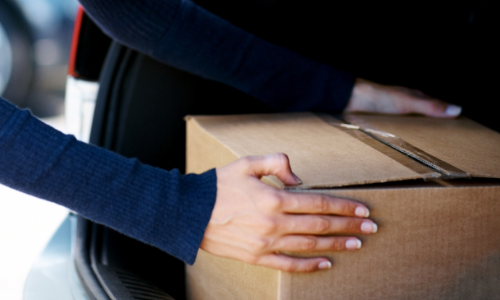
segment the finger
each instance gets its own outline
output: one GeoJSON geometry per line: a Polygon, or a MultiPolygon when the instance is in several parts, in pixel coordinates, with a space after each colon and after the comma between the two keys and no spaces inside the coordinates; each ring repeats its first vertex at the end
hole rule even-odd
{"type": "Polygon", "coordinates": [[[256,262],[256,264],[267,267],[287,272],[311,272],[328,269],[332,266],[331,262],[326,258],[322,257],[314,258],[302,258],[292,257],[280,254],[269,254],[260,256],[256,262]]]}
{"type": "Polygon", "coordinates": [[[228,247],[221,251],[212,251],[212,249],[206,247],[201,249],[218,256],[239,260],[251,264],[263,266],[287,272],[311,272],[331,268],[332,265],[328,259],[323,257],[307,258],[297,258],[275,253],[261,254],[253,254],[245,251],[239,248],[228,247]]]}
{"type": "Polygon", "coordinates": [[[418,113],[433,117],[451,118],[456,117],[461,114],[462,109],[461,107],[438,100],[431,100],[417,99],[411,102],[413,107],[412,112],[418,113]]]}
{"type": "Polygon", "coordinates": [[[282,197],[281,208],[283,212],[292,213],[330,214],[349,216],[368,217],[370,213],[368,208],[364,205],[351,200],[336,198],[321,194],[303,193],[296,193],[284,192],[285,195],[282,197]]]}
{"type": "Polygon", "coordinates": [[[270,175],[274,175],[284,183],[288,185],[294,185],[302,183],[300,179],[293,173],[290,166],[288,155],[281,153],[262,156],[254,156],[246,158],[248,164],[247,167],[247,172],[254,176],[260,177],[270,175]]]}
{"type": "Polygon", "coordinates": [[[271,245],[270,250],[274,252],[278,251],[297,252],[297,253],[306,252],[335,251],[356,250],[361,248],[362,244],[360,240],[354,237],[342,236],[334,236],[320,237],[308,235],[287,235],[278,239],[271,245]]]}
{"type": "Polygon", "coordinates": [[[296,234],[320,235],[337,234],[370,234],[378,232],[378,226],[372,220],[360,218],[313,215],[285,215],[279,221],[277,227],[277,232],[283,235],[296,234]]]}

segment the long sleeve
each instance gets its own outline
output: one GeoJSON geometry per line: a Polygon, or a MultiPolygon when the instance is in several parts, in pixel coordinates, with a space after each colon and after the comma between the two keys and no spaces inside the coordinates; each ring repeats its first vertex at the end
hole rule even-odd
{"type": "Polygon", "coordinates": [[[85,9],[107,34],[126,45],[174,67],[236,88],[261,100],[279,111],[297,111],[306,110],[340,112],[346,107],[354,84],[354,77],[350,74],[320,63],[263,40],[239,28],[187,0],[80,0],[85,9]]]}
{"type": "Polygon", "coordinates": [[[127,235],[159,248],[192,265],[195,259],[215,202],[216,192],[216,172],[212,170],[200,175],[181,175],[177,170],[169,171],[145,165],[134,159],[129,159],[103,149],[77,141],[73,136],[63,134],[39,121],[26,110],[20,110],[0,97],[0,183],[31,195],[65,206],[94,221],[103,224],[127,235]]]}

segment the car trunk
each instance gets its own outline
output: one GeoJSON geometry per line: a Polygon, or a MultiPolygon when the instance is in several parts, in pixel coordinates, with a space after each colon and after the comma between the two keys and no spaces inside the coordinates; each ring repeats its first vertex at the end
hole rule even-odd
{"type": "MultiPolygon", "coordinates": [[[[112,43],[100,75],[100,88],[97,99],[90,139],[90,143],[113,151],[127,157],[135,157],[144,163],[169,170],[176,168],[183,172],[185,168],[185,131],[184,116],[190,114],[227,114],[273,112],[270,108],[253,98],[227,86],[197,77],[167,66],[117,43],[112,43]]],[[[112,299],[149,299],[148,295],[157,299],[163,299],[162,292],[166,292],[176,299],[185,299],[184,263],[153,247],[127,237],[115,231],[79,218],[79,254],[76,259],[79,272],[89,293],[94,294],[97,299],[106,299],[105,293],[112,299]]]]}
{"type": "MultiPolygon", "coordinates": [[[[187,115],[208,115],[243,114],[274,112],[271,108],[252,97],[225,85],[198,77],[168,66],[118,43],[112,42],[99,75],[100,90],[98,94],[90,139],[90,143],[113,151],[127,157],[135,157],[144,163],[169,170],[175,168],[185,172],[185,125],[183,118],[187,115]]],[[[314,1],[305,6],[302,1],[287,2],[274,0],[260,1],[243,1],[237,5],[229,1],[200,1],[199,4],[260,37],[322,62],[346,69],[360,75],[389,84],[404,84],[411,82],[410,86],[425,89],[420,77],[433,60],[425,60],[435,53],[428,51],[427,43],[416,43],[423,47],[415,48],[414,38],[409,31],[407,41],[413,52],[398,46],[401,52],[393,53],[390,44],[384,47],[384,41],[395,43],[392,34],[378,35],[385,30],[393,30],[395,20],[366,8],[361,16],[343,5],[335,10],[323,7],[330,2],[314,1]],[[403,64],[397,59],[393,59],[393,64],[388,64],[393,57],[405,58],[411,65],[403,64]],[[419,55],[420,60],[410,59],[414,53],[419,55]],[[382,46],[366,49],[365,44],[382,46]],[[354,27],[368,25],[360,32],[354,27]],[[423,65],[419,63],[421,59],[429,63],[423,65]],[[418,50],[424,48],[426,57],[418,50]],[[363,33],[360,39],[357,33],[363,33]]],[[[80,278],[90,298],[101,299],[169,299],[167,293],[175,299],[185,299],[185,284],[184,263],[155,248],[124,236],[103,226],[92,223],[80,217],[78,221],[77,249],[75,259],[80,278]]],[[[453,82],[451,78],[431,74],[424,78],[436,95],[446,95],[447,84],[453,82]]],[[[438,22],[447,22],[437,10],[432,20],[438,22]]],[[[399,21],[413,24],[410,18],[402,17],[399,21]]],[[[429,7],[421,6],[419,12],[430,11],[429,7]]],[[[420,17],[417,12],[412,17],[420,17]]],[[[423,35],[431,31],[423,31],[423,35]]]]}

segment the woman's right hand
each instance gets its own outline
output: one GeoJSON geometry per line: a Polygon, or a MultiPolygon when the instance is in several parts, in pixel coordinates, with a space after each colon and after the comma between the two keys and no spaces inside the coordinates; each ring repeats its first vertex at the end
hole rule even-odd
{"type": "Polygon", "coordinates": [[[358,250],[361,246],[361,242],[358,238],[344,234],[370,234],[377,232],[377,225],[368,219],[369,211],[365,205],[349,200],[309,193],[292,193],[272,187],[260,181],[261,176],[274,175],[287,185],[297,185],[301,182],[291,171],[288,158],[285,154],[274,154],[263,156],[245,157],[217,170],[217,196],[215,205],[201,245],[202,249],[212,254],[289,272],[308,272],[330,268],[331,264],[326,257],[299,258],[281,254],[283,252],[308,253],[322,251],[358,250]]]}

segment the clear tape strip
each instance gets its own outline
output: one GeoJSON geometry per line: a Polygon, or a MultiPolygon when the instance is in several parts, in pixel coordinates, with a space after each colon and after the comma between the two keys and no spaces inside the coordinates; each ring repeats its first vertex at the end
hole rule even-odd
{"type": "Polygon", "coordinates": [[[437,178],[447,179],[462,178],[470,178],[470,174],[440,159],[435,157],[403,140],[403,139],[393,134],[379,130],[368,124],[361,119],[354,116],[347,116],[346,120],[341,116],[333,116],[325,114],[316,114],[325,122],[340,129],[368,145],[389,156],[405,166],[422,175],[424,179],[437,178]],[[373,140],[380,142],[402,154],[419,163],[412,163],[393,152],[387,150],[373,144],[373,140]],[[424,166],[427,168],[422,168],[424,166]]]}

